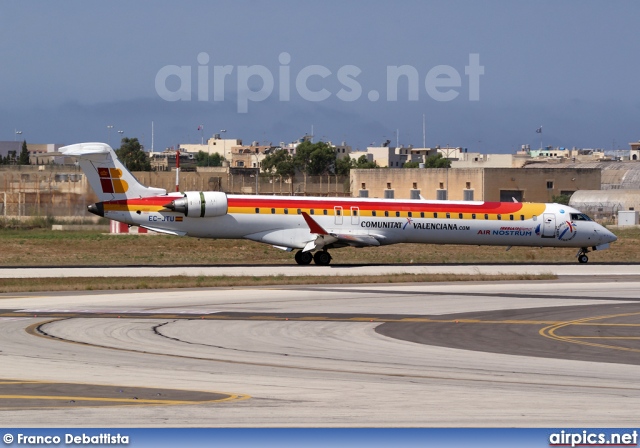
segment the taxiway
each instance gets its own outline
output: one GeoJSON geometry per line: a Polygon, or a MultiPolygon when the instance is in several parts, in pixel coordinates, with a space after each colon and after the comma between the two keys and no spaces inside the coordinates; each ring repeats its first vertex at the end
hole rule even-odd
{"type": "Polygon", "coordinates": [[[260,289],[242,288],[38,294],[0,295],[0,376],[2,380],[0,417],[6,426],[496,426],[635,426],[640,405],[640,293],[640,283],[632,279],[607,277],[598,282],[563,281],[443,283],[339,286],[325,285],[260,289]]]}

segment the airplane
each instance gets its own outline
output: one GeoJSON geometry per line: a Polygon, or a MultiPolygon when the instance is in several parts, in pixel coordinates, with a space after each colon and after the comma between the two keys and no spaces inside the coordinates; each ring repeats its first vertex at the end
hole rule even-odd
{"type": "Polygon", "coordinates": [[[329,265],[332,259],[327,249],[379,246],[401,243],[482,245],[578,248],[577,257],[579,263],[587,263],[589,251],[607,249],[618,237],[575,208],[554,203],[408,200],[361,198],[289,197],[262,195],[234,195],[216,191],[169,192],[165,189],[142,186],[118,159],[114,150],[105,143],[79,143],[60,148],[60,154],[76,158],[100,201],[88,206],[88,211],[96,215],[165,234],[203,238],[245,239],[268,244],[286,251],[296,250],[295,261],[301,265],[329,265]]]}

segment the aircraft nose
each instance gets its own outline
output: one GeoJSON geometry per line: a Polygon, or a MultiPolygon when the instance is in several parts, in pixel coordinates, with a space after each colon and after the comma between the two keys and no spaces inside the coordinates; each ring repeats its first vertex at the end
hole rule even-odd
{"type": "Polygon", "coordinates": [[[617,240],[617,236],[615,235],[611,232],[607,230],[607,234],[608,242],[615,242],[617,240]]]}
{"type": "Polygon", "coordinates": [[[602,228],[599,232],[601,235],[601,239],[602,243],[611,243],[616,241],[617,240],[617,236],[615,235],[610,231],[603,227],[602,228]]]}

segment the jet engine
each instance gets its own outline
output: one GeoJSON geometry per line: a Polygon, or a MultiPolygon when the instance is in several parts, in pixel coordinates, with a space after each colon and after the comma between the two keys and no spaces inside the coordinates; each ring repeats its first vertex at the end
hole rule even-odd
{"type": "Polygon", "coordinates": [[[221,192],[203,192],[191,191],[185,193],[183,198],[175,200],[163,206],[172,211],[182,213],[187,217],[215,217],[227,214],[228,208],[227,197],[225,193],[221,192]]]}

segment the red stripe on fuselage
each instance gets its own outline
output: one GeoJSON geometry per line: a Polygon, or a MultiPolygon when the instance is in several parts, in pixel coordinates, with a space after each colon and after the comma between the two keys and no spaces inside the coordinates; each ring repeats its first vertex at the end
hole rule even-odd
{"type": "MultiPolygon", "coordinates": [[[[285,208],[298,209],[326,209],[330,210],[336,207],[341,207],[345,210],[355,206],[361,210],[375,210],[382,211],[387,210],[421,212],[419,211],[433,212],[474,213],[507,214],[516,213],[522,209],[524,203],[506,202],[485,202],[478,204],[446,203],[434,203],[418,201],[407,202],[399,200],[375,201],[365,201],[336,198],[332,199],[323,198],[302,200],[298,198],[287,199],[270,196],[258,196],[250,198],[240,198],[228,195],[228,207],[273,208],[280,209],[285,208]]],[[[104,204],[136,206],[162,206],[182,196],[154,196],[154,197],[109,201],[104,204]]]]}

